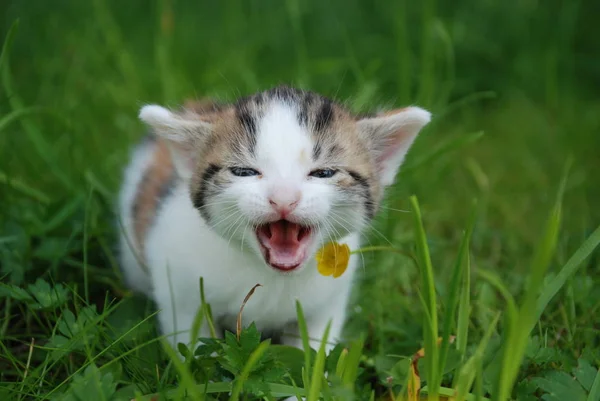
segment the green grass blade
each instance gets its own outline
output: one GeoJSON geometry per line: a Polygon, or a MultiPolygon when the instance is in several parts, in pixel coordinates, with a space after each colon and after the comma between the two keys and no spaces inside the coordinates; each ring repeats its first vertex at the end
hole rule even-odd
{"type": "Polygon", "coordinates": [[[51,199],[47,195],[40,191],[30,186],[24,182],[15,178],[10,178],[4,173],[0,171],[0,185],[6,185],[26,196],[41,203],[46,204],[50,203],[51,199]]]}
{"type": "Polygon", "coordinates": [[[442,332],[442,342],[440,347],[439,364],[439,371],[443,372],[445,367],[450,343],[450,335],[453,322],[455,321],[456,311],[459,299],[459,289],[461,286],[461,280],[464,275],[465,260],[468,260],[470,243],[471,236],[474,228],[476,217],[476,207],[474,204],[468,224],[463,236],[453,271],[450,286],[450,290],[446,302],[446,308],[442,332]]]}
{"type": "Polygon", "coordinates": [[[338,378],[340,379],[343,377],[344,371],[346,364],[346,359],[348,355],[348,351],[345,347],[340,354],[340,356],[336,365],[335,373],[338,378]]]}
{"type": "Polygon", "coordinates": [[[240,375],[235,382],[230,399],[230,401],[238,401],[241,392],[243,388],[244,383],[248,378],[250,373],[256,364],[265,353],[270,344],[269,340],[262,342],[250,355],[250,356],[240,375]]]}
{"type": "MultiPolygon", "coordinates": [[[[232,382],[218,382],[214,383],[209,383],[196,386],[200,392],[201,390],[203,394],[227,393],[232,391],[232,382]]],[[[176,398],[181,389],[178,388],[166,391],[162,394],[155,393],[151,394],[144,395],[136,398],[131,401],[153,401],[167,399],[167,400],[176,399],[182,399],[180,398],[176,398]]]]}
{"type": "MultiPolygon", "coordinates": [[[[67,190],[73,192],[75,187],[69,178],[59,166],[59,162],[55,156],[54,149],[45,137],[42,129],[33,122],[27,119],[22,119],[20,122],[34,151],[46,164],[50,171],[67,190]]],[[[5,64],[0,72],[2,84],[9,100],[9,104],[13,111],[19,113],[19,110],[27,109],[20,98],[15,92],[12,87],[11,77],[8,59],[8,55],[5,55],[5,64]]],[[[5,47],[4,51],[9,52],[5,47]]]]}
{"type": "Polygon", "coordinates": [[[86,203],[85,208],[84,214],[83,241],[83,262],[84,284],[84,288],[85,300],[88,305],[89,303],[89,289],[88,256],[88,249],[90,225],[90,211],[94,194],[93,189],[90,189],[86,203]]]}
{"type": "MultiPolygon", "coordinates": [[[[458,401],[458,399],[454,398],[456,393],[454,389],[444,387],[440,387],[439,392],[439,394],[449,400],[454,401],[458,401]]],[[[471,394],[467,394],[466,396],[466,400],[469,401],[476,401],[476,396],[471,394]]],[[[428,394],[429,390],[428,386],[424,386],[421,391],[422,394],[428,394]]],[[[480,399],[483,401],[490,401],[490,399],[483,397],[480,399]]],[[[398,399],[399,401],[402,399],[398,399]]]]}
{"type": "Polygon", "coordinates": [[[490,91],[481,91],[468,94],[463,97],[449,103],[446,106],[441,112],[437,113],[437,117],[438,119],[443,117],[454,113],[463,107],[470,104],[483,100],[493,99],[497,98],[496,92],[490,91]]]}
{"type": "Polygon", "coordinates": [[[95,191],[99,193],[107,200],[112,200],[114,195],[107,187],[107,186],[100,181],[100,180],[91,170],[87,169],[84,173],[85,180],[93,187],[95,191]]]}
{"type": "Polygon", "coordinates": [[[175,368],[179,374],[182,388],[177,389],[180,391],[184,389],[192,396],[194,400],[204,400],[204,395],[196,385],[193,377],[191,373],[188,369],[185,363],[181,361],[176,352],[166,340],[162,338],[161,342],[163,346],[163,349],[170,359],[175,368]]]}
{"type": "Polygon", "coordinates": [[[596,375],[589,393],[587,399],[587,401],[600,401],[600,370],[599,368],[596,375]]]}
{"type": "Polygon", "coordinates": [[[510,325],[507,331],[507,338],[502,348],[503,357],[494,400],[505,401],[510,395],[519,370],[529,336],[537,320],[536,305],[539,291],[545,274],[549,266],[557,244],[561,217],[562,201],[569,165],[567,165],[559,190],[556,202],[549,216],[544,233],[534,255],[529,281],[522,304],[518,314],[517,324],[510,325]]]}
{"type": "Polygon", "coordinates": [[[348,389],[353,389],[358,375],[358,371],[360,363],[360,359],[362,355],[364,343],[364,337],[362,336],[357,340],[353,341],[351,345],[347,356],[345,360],[343,371],[342,382],[348,389]]]}
{"type": "Polygon", "coordinates": [[[490,272],[483,270],[477,270],[477,275],[481,277],[495,288],[505,300],[507,303],[507,308],[505,313],[507,317],[511,320],[516,320],[518,311],[517,310],[516,302],[508,289],[496,275],[490,272]]]}
{"type": "MultiPolygon", "coordinates": [[[[477,270],[477,275],[494,287],[504,299],[506,303],[506,309],[504,313],[504,329],[506,333],[504,346],[500,350],[494,357],[492,363],[491,361],[490,366],[501,366],[504,351],[510,338],[510,334],[515,326],[518,324],[518,312],[515,300],[501,280],[493,273],[482,270],[477,270]]],[[[494,385],[499,386],[499,380],[494,385]]],[[[498,392],[494,389],[494,393],[498,392]]]]}
{"type": "Polygon", "coordinates": [[[459,303],[458,312],[456,342],[456,346],[461,355],[461,359],[464,359],[466,353],[468,338],[469,319],[471,307],[470,300],[470,288],[471,284],[470,279],[471,271],[470,256],[467,252],[465,266],[465,271],[463,275],[463,279],[459,303]]]}
{"type": "MultiPolygon", "coordinates": [[[[80,196],[75,196],[67,203],[56,213],[41,227],[39,231],[39,236],[50,232],[56,229],[66,223],[69,219],[73,218],[74,214],[82,207],[84,200],[83,195],[78,195],[80,196]]],[[[0,171],[0,182],[2,174],[0,171]]]]}
{"type": "MultiPolygon", "coordinates": [[[[29,114],[33,113],[37,109],[30,107],[24,107],[22,102],[13,90],[11,83],[11,77],[9,65],[9,53],[18,29],[19,23],[18,18],[11,26],[5,38],[0,55],[0,75],[5,93],[9,100],[9,103],[13,111],[2,119],[1,128],[3,128],[12,121],[29,114]]],[[[59,180],[64,184],[67,189],[73,189],[73,185],[63,171],[58,168],[57,164],[57,160],[51,160],[52,149],[44,138],[41,130],[30,121],[26,120],[22,120],[22,125],[39,156],[47,163],[50,169],[59,180]]]]}
{"type": "Polygon", "coordinates": [[[444,54],[445,61],[444,65],[445,78],[441,81],[445,82],[441,87],[436,96],[435,105],[446,106],[454,88],[456,76],[455,65],[455,55],[451,35],[444,23],[441,19],[436,18],[433,23],[433,29],[434,33],[437,38],[443,49],[443,50],[439,52],[444,54]]]}
{"type": "Polygon", "coordinates": [[[198,308],[191,327],[190,334],[191,344],[189,344],[190,348],[189,348],[192,355],[194,354],[198,340],[199,334],[206,315],[204,307],[202,303],[198,308]]]}
{"type": "Polygon", "coordinates": [[[500,317],[500,313],[498,313],[487,329],[474,354],[463,366],[458,375],[457,382],[455,387],[456,391],[456,400],[460,401],[464,400],[476,377],[487,347],[488,343],[496,329],[496,327],[500,317]]]}
{"type": "Polygon", "coordinates": [[[0,121],[0,132],[2,131],[9,125],[13,122],[18,120],[18,119],[26,116],[33,115],[39,113],[42,109],[39,107],[27,107],[19,110],[15,110],[4,116],[0,121]]]}
{"type": "Polygon", "coordinates": [[[435,42],[433,39],[433,23],[435,19],[435,0],[428,0],[421,3],[421,21],[420,26],[421,30],[420,53],[419,84],[419,91],[418,98],[420,102],[427,105],[431,104],[434,98],[436,77],[435,73],[437,65],[435,54],[436,50],[434,46],[435,42]]]}
{"type": "Polygon", "coordinates": [[[308,387],[308,394],[307,401],[318,401],[321,387],[324,376],[324,372],[326,356],[325,348],[329,335],[331,325],[330,321],[324,332],[320,347],[317,354],[314,367],[312,373],[310,387],[308,387]]]}
{"type": "Polygon", "coordinates": [[[286,0],[285,4],[287,13],[292,29],[296,45],[296,54],[295,54],[297,62],[296,64],[298,80],[301,85],[310,85],[310,77],[308,65],[309,61],[308,53],[302,21],[302,17],[301,2],[297,0],[286,0]]]}
{"type": "Polygon", "coordinates": [[[2,49],[0,55],[0,72],[1,72],[8,57],[8,53],[11,47],[18,29],[20,22],[18,18],[12,24],[8,31],[8,32],[3,43],[2,49]]]}
{"type": "Polygon", "coordinates": [[[397,59],[397,90],[399,101],[406,103],[412,101],[412,95],[411,91],[412,83],[411,65],[413,64],[412,55],[410,49],[410,43],[408,29],[408,8],[405,1],[389,3],[389,6],[394,8],[390,11],[395,15],[394,22],[394,26],[395,42],[396,46],[395,51],[397,59]]]}
{"type": "MultiPolygon", "coordinates": [[[[289,385],[274,383],[265,383],[274,397],[284,397],[293,396],[297,394],[301,396],[305,396],[305,390],[302,388],[297,388],[289,385]]],[[[203,392],[203,394],[211,394],[228,393],[232,391],[232,382],[214,382],[216,383],[211,383],[196,385],[197,388],[203,392]]],[[[136,398],[136,401],[154,401],[161,398],[157,398],[161,395],[154,393],[156,394],[149,394],[136,398]]],[[[168,399],[172,399],[176,397],[180,390],[178,388],[164,392],[168,399]]]]}
{"type": "Polygon", "coordinates": [[[275,383],[267,383],[268,386],[271,392],[274,397],[300,396],[301,397],[306,395],[306,392],[304,388],[300,388],[288,385],[281,384],[275,383]]]}
{"type": "Polygon", "coordinates": [[[297,299],[296,304],[296,308],[298,321],[299,333],[301,337],[304,350],[304,365],[303,378],[304,382],[303,384],[305,388],[310,388],[311,362],[311,350],[307,326],[302,307],[299,301],[297,299]]]}
{"type": "Polygon", "coordinates": [[[422,218],[418,202],[416,196],[411,196],[410,200],[414,215],[414,221],[415,239],[421,279],[421,284],[423,299],[425,303],[425,319],[430,321],[424,323],[425,355],[431,361],[427,366],[426,378],[430,389],[429,400],[438,400],[437,387],[439,387],[437,362],[438,360],[438,349],[437,344],[438,330],[437,307],[436,296],[434,284],[433,271],[425,231],[422,222],[422,218]]]}
{"type": "Polygon", "coordinates": [[[475,394],[474,401],[479,401],[488,400],[488,399],[484,397],[483,382],[483,363],[481,360],[477,367],[477,373],[475,383],[475,394]]]}
{"type": "Polygon", "coordinates": [[[409,164],[404,165],[401,170],[402,174],[411,173],[424,165],[428,165],[439,158],[443,155],[451,152],[451,151],[459,149],[478,140],[485,134],[482,130],[477,132],[465,135],[449,140],[413,162],[409,164]]]}
{"type": "Polygon", "coordinates": [[[159,11],[158,28],[156,33],[155,48],[155,60],[158,67],[161,83],[164,102],[170,102],[177,101],[176,94],[176,81],[173,76],[174,69],[172,63],[173,22],[174,18],[173,6],[171,1],[160,0],[158,6],[159,11]]]}
{"type": "Polygon", "coordinates": [[[544,310],[552,299],[560,290],[565,284],[568,279],[574,275],[583,264],[584,260],[597,248],[600,243],[600,226],[598,226],[561,269],[559,273],[543,289],[537,301],[537,320],[539,320],[544,310]]]}
{"type": "Polygon", "coordinates": [[[206,318],[209,328],[210,334],[212,338],[216,338],[216,331],[213,318],[210,304],[206,302],[204,287],[204,279],[202,276],[200,279],[200,289],[201,307],[203,310],[204,318],[206,318]]]}
{"type": "Polygon", "coordinates": [[[121,28],[116,21],[108,3],[101,0],[93,0],[92,5],[96,19],[96,23],[99,27],[98,31],[103,37],[107,45],[107,49],[111,49],[120,73],[130,86],[132,91],[137,92],[139,84],[139,74],[136,67],[136,63],[133,61],[131,53],[125,44],[121,28]]]}

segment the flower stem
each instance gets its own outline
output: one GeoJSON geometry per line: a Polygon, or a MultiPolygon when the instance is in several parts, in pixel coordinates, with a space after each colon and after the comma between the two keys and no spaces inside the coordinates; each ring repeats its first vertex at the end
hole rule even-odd
{"type": "Polygon", "coordinates": [[[350,252],[351,255],[361,253],[375,251],[387,251],[399,254],[404,256],[410,259],[414,262],[415,260],[414,256],[410,254],[397,249],[393,247],[385,246],[370,246],[366,247],[360,248],[350,252]]]}

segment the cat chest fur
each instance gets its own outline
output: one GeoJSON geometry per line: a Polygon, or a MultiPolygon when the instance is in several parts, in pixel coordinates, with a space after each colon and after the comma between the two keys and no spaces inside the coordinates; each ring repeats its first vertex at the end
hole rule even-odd
{"type": "MultiPolygon", "coordinates": [[[[240,244],[235,244],[215,233],[206,225],[186,198],[185,188],[180,187],[175,190],[162,206],[147,240],[145,255],[153,277],[157,281],[166,284],[155,288],[153,294],[156,299],[171,299],[183,310],[193,314],[200,303],[199,278],[203,277],[205,294],[217,321],[223,321],[226,328],[234,328],[236,317],[246,295],[254,285],[261,283],[245,306],[243,314],[244,325],[254,321],[259,329],[273,331],[280,329],[287,323],[294,323],[296,319],[296,300],[300,301],[308,317],[344,294],[348,295],[356,265],[361,260],[357,255],[353,256],[350,266],[344,276],[337,279],[318,275],[315,259],[307,261],[307,266],[298,274],[284,279],[268,270],[260,259],[247,256],[249,251],[240,244]],[[181,222],[176,228],[172,221],[181,222]],[[177,267],[163,269],[164,265],[177,267]]],[[[359,241],[358,235],[351,235],[343,240],[354,247],[358,247],[359,241]]]]}

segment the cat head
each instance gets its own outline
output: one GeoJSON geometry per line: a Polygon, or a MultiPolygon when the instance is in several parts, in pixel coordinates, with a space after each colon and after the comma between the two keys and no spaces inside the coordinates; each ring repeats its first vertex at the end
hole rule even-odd
{"type": "Polygon", "coordinates": [[[418,133],[430,120],[430,113],[418,107],[408,107],[370,117],[358,118],[341,105],[315,93],[286,87],[279,87],[241,99],[236,104],[213,106],[204,104],[200,106],[188,105],[180,111],[172,111],[156,105],[143,106],[139,118],[153,128],[154,132],[169,143],[177,171],[188,183],[192,203],[208,224],[225,239],[241,241],[250,247],[272,268],[280,272],[298,271],[305,263],[326,242],[339,239],[352,232],[360,232],[376,213],[386,187],[393,183],[397,172],[418,133]]]}

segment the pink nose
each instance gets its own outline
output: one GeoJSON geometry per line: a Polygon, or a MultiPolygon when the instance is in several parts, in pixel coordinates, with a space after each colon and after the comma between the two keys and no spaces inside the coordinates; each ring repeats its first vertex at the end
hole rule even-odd
{"type": "Polygon", "coordinates": [[[295,209],[300,201],[301,195],[299,191],[281,191],[272,194],[269,198],[269,202],[275,211],[279,213],[284,217],[295,209]]]}

